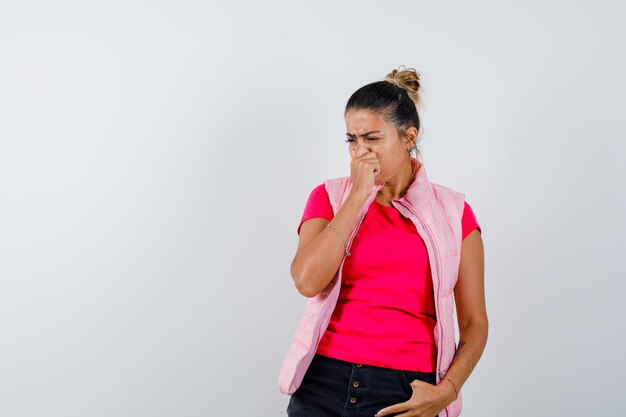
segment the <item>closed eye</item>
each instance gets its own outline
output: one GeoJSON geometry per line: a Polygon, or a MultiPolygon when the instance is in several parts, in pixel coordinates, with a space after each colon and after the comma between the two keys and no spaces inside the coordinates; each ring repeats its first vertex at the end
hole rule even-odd
{"type": "MultiPolygon", "coordinates": [[[[369,137],[364,139],[367,141],[374,141],[380,139],[376,137],[369,137]]],[[[349,138],[345,140],[345,142],[350,143],[355,141],[355,139],[351,139],[349,138]]]]}

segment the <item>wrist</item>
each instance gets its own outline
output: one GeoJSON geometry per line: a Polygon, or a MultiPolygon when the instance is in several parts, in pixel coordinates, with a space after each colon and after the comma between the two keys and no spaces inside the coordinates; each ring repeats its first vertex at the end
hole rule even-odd
{"type": "Polygon", "coordinates": [[[356,188],[352,188],[349,195],[350,196],[360,202],[360,203],[364,203],[370,195],[372,191],[372,190],[366,191],[368,190],[356,188]]]}
{"type": "Polygon", "coordinates": [[[457,399],[457,394],[456,390],[451,381],[445,378],[440,381],[440,382],[437,386],[441,389],[442,393],[442,394],[445,398],[448,404],[457,399]]]}

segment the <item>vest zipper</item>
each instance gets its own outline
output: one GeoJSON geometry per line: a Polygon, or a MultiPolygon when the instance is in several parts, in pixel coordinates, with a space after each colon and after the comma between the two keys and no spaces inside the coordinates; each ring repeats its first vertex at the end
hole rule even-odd
{"type": "MultiPolygon", "coordinates": [[[[439,293],[441,285],[441,280],[442,278],[440,273],[441,269],[440,264],[440,258],[437,245],[428,226],[421,216],[407,204],[401,203],[406,208],[418,218],[423,228],[427,233],[433,247],[435,254],[437,276],[438,276],[437,296],[435,301],[437,321],[440,331],[440,336],[442,343],[443,341],[443,329],[441,323],[440,316],[439,293]]],[[[443,343],[438,346],[438,356],[436,370],[440,380],[443,376],[440,368],[442,353],[442,349],[443,343]]]]}

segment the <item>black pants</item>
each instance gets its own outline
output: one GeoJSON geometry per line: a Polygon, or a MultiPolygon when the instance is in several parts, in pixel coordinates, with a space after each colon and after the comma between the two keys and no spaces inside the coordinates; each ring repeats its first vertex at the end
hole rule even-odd
{"type": "MultiPolygon", "coordinates": [[[[316,354],[307,371],[300,386],[291,396],[286,410],[288,417],[373,417],[375,413],[384,408],[410,399],[413,392],[409,382],[417,379],[436,385],[436,376],[435,372],[428,373],[393,369],[353,363],[316,354]]],[[[400,413],[394,413],[387,416],[393,416],[400,413]]]]}

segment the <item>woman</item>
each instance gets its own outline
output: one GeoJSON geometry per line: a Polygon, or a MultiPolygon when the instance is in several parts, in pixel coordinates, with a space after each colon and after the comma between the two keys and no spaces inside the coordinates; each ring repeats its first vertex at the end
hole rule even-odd
{"type": "Polygon", "coordinates": [[[298,230],[299,242],[291,267],[291,273],[298,291],[310,299],[280,373],[279,387],[283,393],[292,394],[286,411],[289,417],[404,416],[457,417],[461,410],[460,390],[482,355],[487,340],[488,326],[484,293],[484,266],[481,230],[471,209],[461,193],[429,181],[415,143],[421,130],[417,108],[420,103],[419,75],[415,70],[402,68],[387,75],[384,80],[363,86],[349,98],[345,111],[348,149],[351,158],[350,176],[326,180],[311,192],[298,230]],[[460,338],[456,346],[452,304],[456,305],[460,338]],[[410,155],[414,148],[418,157],[410,155]]]}

